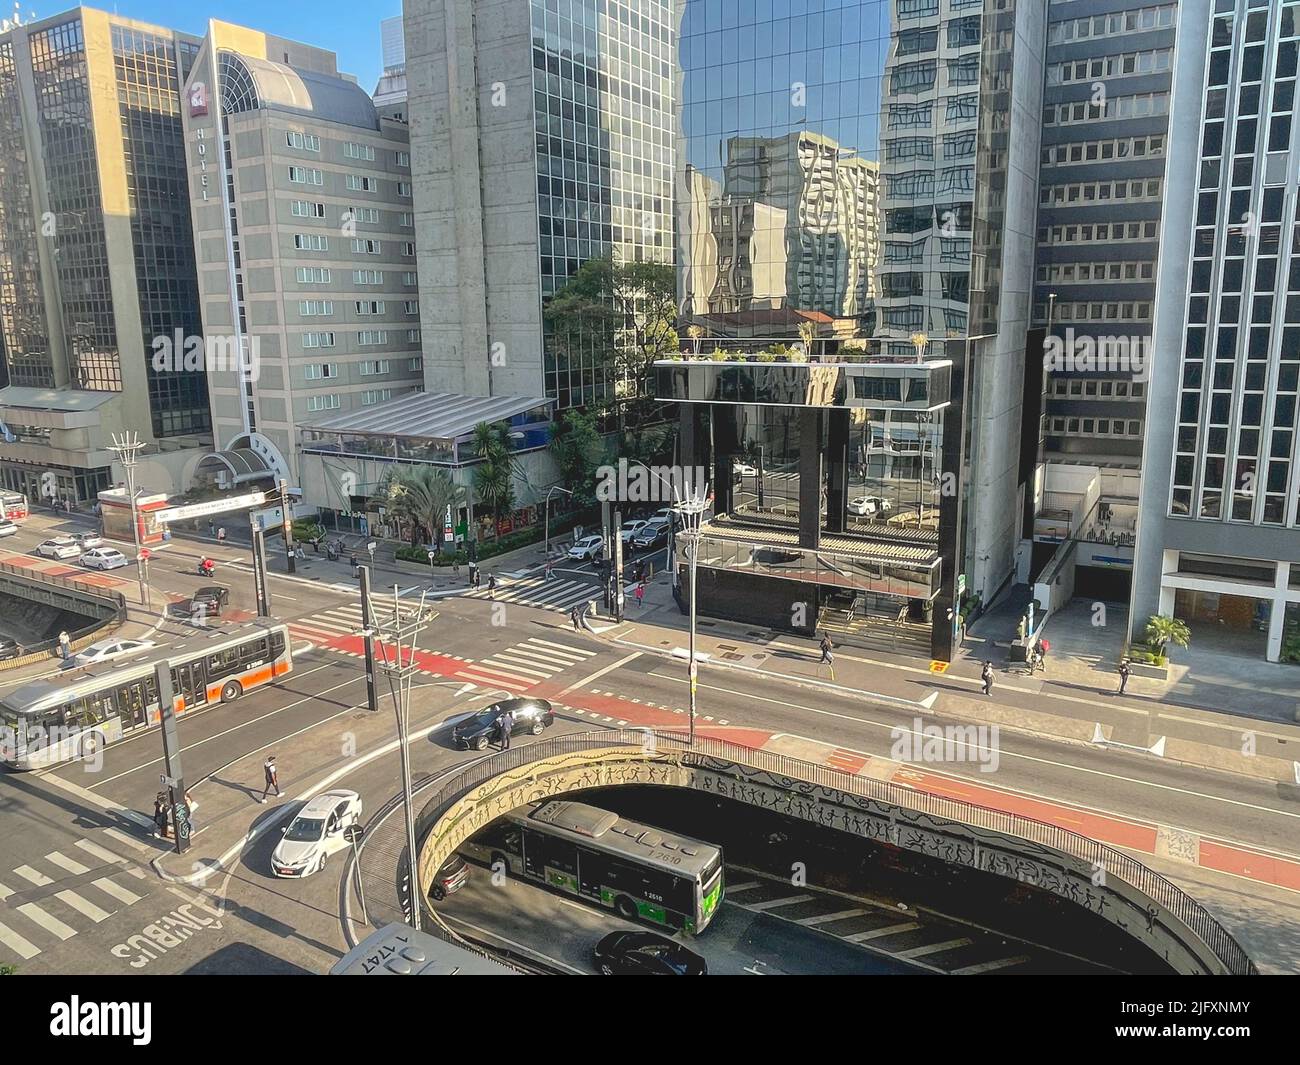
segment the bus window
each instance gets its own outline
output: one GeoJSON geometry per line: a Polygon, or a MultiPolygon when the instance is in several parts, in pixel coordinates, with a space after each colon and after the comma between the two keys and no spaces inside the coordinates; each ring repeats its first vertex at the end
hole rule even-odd
{"type": "Polygon", "coordinates": [[[209,656],[207,662],[207,672],[210,681],[220,679],[238,670],[239,666],[239,654],[237,649],[224,649],[209,656]]]}
{"type": "Polygon", "coordinates": [[[259,661],[263,661],[267,658],[268,650],[268,645],[265,637],[254,641],[250,641],[242,647],[241,659],[243,664],[259,661]]]}
{"type": "Polygon", "coordinates": [[[553,836],[547,836],[545,844],[545,864],[554,869],[559,870],[572,877],[576,880],[578,859],[578,849],[576,843],[553,836]]]}
{"type": "Polygon", "coordinates": [[[107,689],[93,694],[87,697],[87,706],[97,721],[101,722],[116,716],[115,694],[114,689],[107,689]]]}
{"type": "Polygon", "coordinates": [[[278,630],[271,633],[269,638],[270,644],[271,654],[276,657],[280,656],[285,650],[285,638],[283,632],[278,630]]]}

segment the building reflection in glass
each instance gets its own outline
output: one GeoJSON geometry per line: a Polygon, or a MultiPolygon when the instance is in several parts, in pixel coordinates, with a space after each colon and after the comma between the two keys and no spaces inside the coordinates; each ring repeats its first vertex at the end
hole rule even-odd
{"type": "Polygon", "coordinates": [[[870,355],[910,359],[954,357],[946,342],[965,338],[969,327],[981,70],[982,0],[868,0],[816,6],[791,0],[757,0],[743,5],[716,0],[685,0],[680,28],[681,109],[677,211],[681,317],[716,336],[794,338],[801,323],[813,322],[822,338],[867,340],[870,355]]]}

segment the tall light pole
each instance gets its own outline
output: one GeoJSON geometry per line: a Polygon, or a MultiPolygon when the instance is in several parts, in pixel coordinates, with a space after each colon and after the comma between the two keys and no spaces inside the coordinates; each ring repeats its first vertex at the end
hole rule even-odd
{"type": "Polygon", "coordinates": [[[689,745],[693,746],[695,735],[697,684],[696,638],[697,622],[696,581],[700,533],[703,513],[707,506],[707,488],[701,485],[698,490],[679,502],[674,508],[683,518],[683,535],[688,549],[689,571],[689,639],[688,650],[689,700],[689,745]]]}
{"type": "Polygon", "coordinates": [[[138,571],[140,597],[142,606],[148,606],[146,571],[146,562],[141,556],[140,533],[137,512],[135,469],[138,455],[146,446],[134,432],[113,435],[111,446],[107,449],[115,455],[125,471],[126,482],[129,499],[132,536],[138,571]]]}
{"type": "Polygon", "coordinates": [[[544,561],[549,560],[549,507],[551,495],[554,491],[561,491],[572,498],[573,492],[558,485],[552,485],[547,493],[545,501],[544,556],[544,561]]]}

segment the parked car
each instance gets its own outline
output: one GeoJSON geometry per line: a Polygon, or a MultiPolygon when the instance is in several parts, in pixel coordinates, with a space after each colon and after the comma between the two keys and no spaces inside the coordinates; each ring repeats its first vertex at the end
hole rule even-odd
{"type": "Polygon", "coordinates": [[[872,516],[888,514],[893,508],[891,502],[879,496],[864,496],[852,500],[846,505],[849,513],[862,516],[872,516]]]}
{"type": "Polygon", "coordinates": [[[733,471],[733,476],[757,476],[758,470],[753,466],[743,462],[735,462],[732,467],[733,471]]]}
{"type": "Polygon", "coordinates": [[[105,541],[101,534],[97,532],[87,532],[70,534],[69,538],[80,546],[83,551],[93,548],[104,547],[105,541]]]}
{"type": "Polygon", "coordinates": [[[227,587],[216,585],[199,587],[193,594],[190,601],[190,608],[191,614],[197,613],[201,610],[209,616],[220,616],[229,603],[230,592],[227,587]]]}
{"type": "Polygon", "coordinates": [[[81,555],[80,562],[84,567],[102,570],[107,570],[129,566],[129,560],[117,549],[109,547],[97,547],[86,551],[81,555]]]}
{"type": "Polygon", "coordinates": [[[583,561],[594,561],[601,557],[603,550],[603,538],[599,535],[585,536],[574,543],[567,553],[568,558],[583,561]]]}
{"type": "Polygon", "coordinates": [[[594,948],[593,959],[597,968],[603,975],[707,975],[707,964],[704,958],[689,949],[679,942],[649,931],[617,931],[604,936],[594,948]]]}
{"type": "Polygon", "coordinates": [[[620,530],[620,537],[625,547],[631,545],[636,534],[649,523],[647,519],[639,519],[623,524],[620,530]]]}
{"type": "Polygon", "coordinates": [[[554,722],[554,713],[551,704],[547,700],[532,698],[513,698],[498,702],[459,722],[452,728],[451,739],[453,744],[464,749],[484,750],[499,735],[498,721],[508,709],[514,716],[512,735],[526,731],[537,736],[554,722]]]}
{"type": "Polygon", "coordinates": [[[144,652],[156,646],[155,641],[111,637],[93,643],[71,658],[71,663],[77,666],[85,666],[134,655],[144,652]]]}
{"type": "Polygon", "coordinates": [[[638,549],[648,549],[657,547],[666,542],[671,522],[669,518],[655,517],[646,522],[633,538],[633,546],[638,549]]]}
{"type": "Polygon", "coordinates": [[[21,648],[15,640],[8,638],[0,638],[0,660],[7,660],[18,656],[21,652],[21,648]]]}
{"type": "Polygon", "coordinates": [[[283,878],[303,878],[321,871],[326,867],[329,856],[350,846],[345,829],[360,822],[363,801],[355,791],[340,789],[321,793],[310,800],[283,831],[283,837],[272,854],[271,865],[274,875],[283,878]]]}
{"type": "Polygon", "coordinates": [[[0,538],[11,536],[16,534],[18,530],[18,525],[10,519],[4,518],[0,518],[0,538]]]}
{"type": "Polygon", "coordinates": [[[81,553],[81,546],[70,537],[65,536],[45,540],[37,546],[36,552],[39,556],[60,559],[78,558],[81,553]]]}
{"type": "Polygon", "coordinates": [[[470,877],[470,868],[464,858],[457,854],[449,858],[438,871],[429,890],[429,898],[434,901],[441,901],[448,895],[457,891],[467,883],[470,877]]]}

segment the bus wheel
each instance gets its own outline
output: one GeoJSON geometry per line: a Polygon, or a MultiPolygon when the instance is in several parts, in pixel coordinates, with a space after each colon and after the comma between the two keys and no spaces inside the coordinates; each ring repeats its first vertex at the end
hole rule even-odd
{"type": "Polygon", "coordinates": [[[99,734],[95,732],[90,732],[83,736],[80,742],[80,757],[82,761],[92,761],[97,755],[101,745],[101,738],[99,734]]]}
{"type": "Polygon", "coordinates": [[[620,896],[616,901],[615,909],[619,915],[628,920],[636,920],[638,916],[636,905],[631,899],[626,896],[620,896]]]}
{"type": "Polygon", "coordinates": [[[232,680],[227,682],[222,688],[221,697],[222,702],[230,702],[235,700],[241,695],[243,690],[241,685],[237,682],[232,680]]]}

